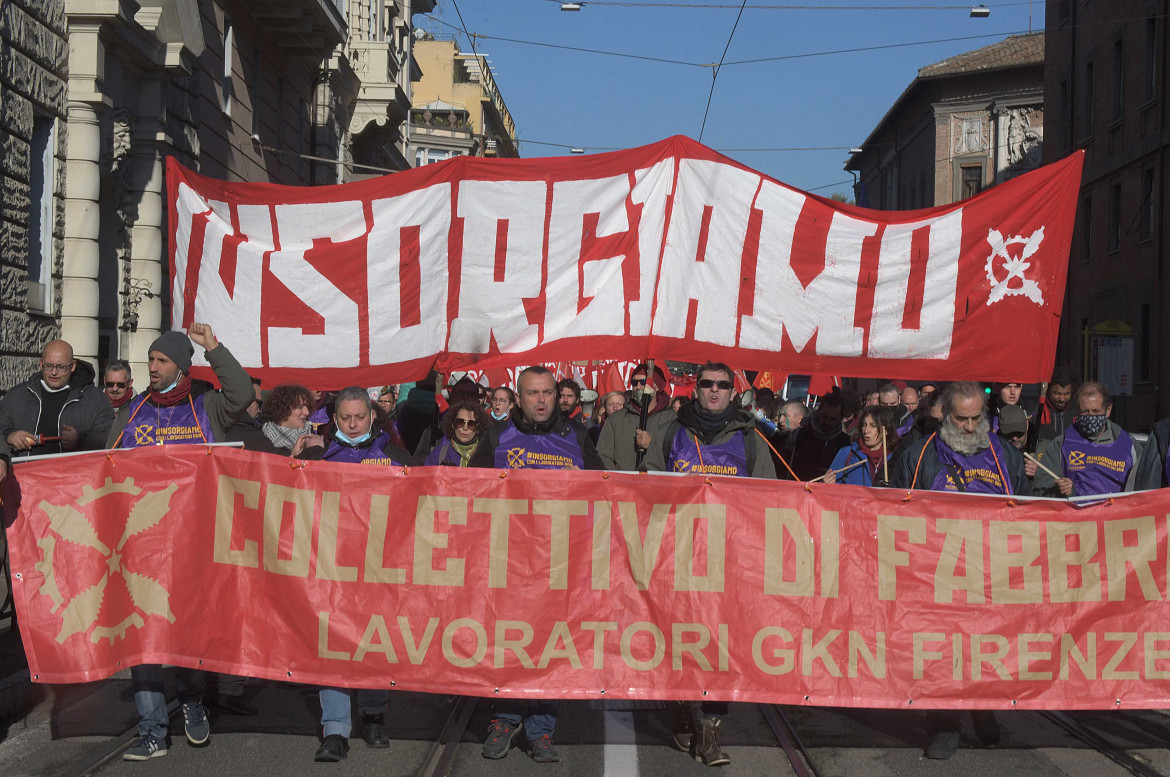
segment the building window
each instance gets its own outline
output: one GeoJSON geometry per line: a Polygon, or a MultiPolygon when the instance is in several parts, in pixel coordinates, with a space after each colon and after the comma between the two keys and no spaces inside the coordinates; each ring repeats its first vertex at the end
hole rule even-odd
{"type": "Polygon", "coordinates": [[[1085,78],[1083,88],[1083,115],[1082,136],[1087,139],[1093,137],[1094,64],[1091,61],[1085,64],[1085,78]]]}
{"type": "Polygon", "coordinates": [[[1124,45],[1121,39],[1114,42],[1112,59],[1111,78],[1110,121],[1120,121],[1123,115],[1124,95],[1124,45]]]}
{"type": "Polygon", "coordinates": [[[371,41],[379,41],[383,40],[385,35],[383,23],[384,17],[384,7],[383,0],[368,0],[369,4],[368,13],[368,20],[367,39],[371,41]]]}
{"type": "Polygon", "coordinates": [[[1156,97],[1157,75],[1157,22],[1156,17],[1151,17],[1146,20],[1145,28],[1145,41],[1143,57],[1143,79],[1144,83],[1143,98],[1147,102],[1152,100],[1156,97]]]}
{"type": "Polygon", "coordinates": [[[1154,168],[1145,168],[1142,173],[1142,201],[1140,217],[1140,238],[1149,239],[1153,235],[1156,216],[1155,207],[1155,173],[1154,168]]]}
{"type": "Polygon", "coordinates": [[[1139,382],[1146,382],[1150,380],[1151,366],[1151,341],[1152,337],[1151,322],[1151,305],[1145,304],[1140,306],[1140,318],[1138,335],[1137,374],[1135,379],[1139,382]]]}
{"type": "Polygon", "coordinates": [[[983,172],[982,165],[961,166],[960,197],[961,201],[967,199],[982,191],[983,185],[983,172]]]}
{"type": "Polygon", "coordinates": [[[56,131],[56,122],[53,117],[35,116],[30,151],[30,185],[28,217],[27,303],[30,311],[44,313],[53,313],[52,272],[54,251],[53,230],[55,218],[54,196],[56,131]]]}
{"type": "Polygon", "coordinates": [[[1110,251],[1115,251],[1120,248],[1121,238],[1121,186],[1119,182],[1112,185],[1110,193],[1110,205],[1109,228],[1108,247],[1110,251]]]}
{"type": "Polygon", "coordinates": [[[223,67],[221,77],[221,112],[230,118],[232,108],[233,94],[233,86],[234,30],[231,21],[225,16],[224,24],[223,47],[223,67]]]}
{"type": "Polygon", "coordinates": [[[1080,224],[1081,228],[1081,262],[1090,262],[1092,246],[1092,201],[1090,196],[1082,197],[1081,204],[1080,224]]]}

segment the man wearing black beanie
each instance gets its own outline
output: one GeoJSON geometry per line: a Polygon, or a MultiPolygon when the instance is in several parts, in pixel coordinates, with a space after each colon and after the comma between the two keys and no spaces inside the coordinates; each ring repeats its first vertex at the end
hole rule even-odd
{"type": "MultiPolygon", "coordinates": [[[[119,409],[109,433],[107,448],[128,448],[167,444],[199,444],[226,440],[227,431],[244,412],[254,397],[250,378],[224,345],[219,343],[208,324],[194,323],[187,334],[177,331],[166,331],[152,343],[148,352],[150,388],[119,409]],[[206,357],[222,387],[222,392],[193,392],[189,372],[194,351],[191,341],[205,348],[206,357]]],[[[168,721],[161,666],[147,664],[132,667],[131,671],[136,703],[140,716],[137,739],[123,755],[124,760],[140,761],[167,755],[168,721]]],[[[210,739],[210,724],[201,698],[205,673],[192,670],[177,670],[186,738],[195,746],[205,745],[210,739]]]]}

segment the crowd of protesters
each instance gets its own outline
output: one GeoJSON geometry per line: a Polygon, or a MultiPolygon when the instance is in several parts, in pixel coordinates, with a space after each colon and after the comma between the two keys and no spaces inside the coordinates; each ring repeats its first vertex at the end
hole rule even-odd
{"type": "MultiPolygon", "coordinates": [[[[346,463],[501,468],[595,469],[713,474],[861,486],[1060,498],[1087,497],[1166,487],[1170,478],[1170,418],[1159,422],[1141,445],[1112,419],[1112,397],[1100,382],[1078,384],[1072,372],[1058,368],[1034,405],[1023,404],[1021,383],[887,383],[864,396],[838,387],[822,397],[785,400],[767,389],[737,396],[733,369],[711,362],[698,368],[693,397],[671,397],[667,373],[659,366],[639,365],[632,371],[627,389],[600,396],[537,365],[519,372],[515,386],[484,386],[466,377],[445,384],[434,374],[415,384],[370,389],[352,386],[326,393],[295,385],[259,386],[205,324],[194,324],[188,333],[166,332],[148,350],[148,385],[136,392],[130,363],[118,359],[106,365],[101,386],[94,386],[95,372],[61,339],[45,345],[37,374],[7,392],[0,402],[0,478],[15,458],[91,449],[234,441],[266,454],[346,463]],[[194,343],[202,348],[221,389],[190,379],[194,343]]],[[[498,700],[482,751],[485,758],[502,759],[522,734],[535,761],[559,761],[553,741],[558,711],[555,701],[498,700]]],[[[140,735],[123,757],[143,761],[167,754],[168,721],[161,666],[143,665],[132,669],[140,735]]],[[[675,743],[705,765],[723,765],[731,760],[718,742],[727,703],[686,701],[676,705],[675,743]]],[[[327,762],[345,759],[352,727],[350,691],[324,687],[319,693],[323,739],[314,759],[327,762]]],[[[195,745],[210,741],[205,673],[184,669],[178,673],[185,736],[195,745]]],[[[388,691],[357,691],[364,742],[371,748],[390,746],[384,720],[388,691]]],[[[956,751],[959,714],[940,713],[926,755],[945,759],[956,751]]],[[[241,697],[242,679],[217,675],[213,701],[232,714],[256,713],[241,697]]],[[[988,745],[999,740],[993,714],[973,713],[977,735],[988,745]]]]}

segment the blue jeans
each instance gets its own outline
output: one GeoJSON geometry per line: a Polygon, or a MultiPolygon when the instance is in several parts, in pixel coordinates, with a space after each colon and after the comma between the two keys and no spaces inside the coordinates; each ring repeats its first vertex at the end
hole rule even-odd
{"type": "MultiPolygon", "coordinates": [[[[152,735],[161,740],[165,739],[168,729],[168,719],[164,677],[161,665],[148,664],[131,667],[132,684],[135,694],[135,702],[140,718],[137,728],[139,735],[152,735]]],[[[203,671],[186,669],[177,667],[175,671],[179,702],[184,703],[200,703],[205,683],[205,675],[203,671]]]]}
{"type": "Polygon", "coordinates": [[[546,734],[550,736],[554,733],[558,712],[558,705],[557,701],[508,699],[499,701],[494,704],[495,718],[514,726],[523,723],[526,736],[529,741],[533,741],[546,734]]]}
{"type": "MultiPolygon", "coordinates": [[[[339,735],[348,739],[352,731],[351,694],[348,689],[323,688],[319,689],[319,699],[322,710],[321,722],[324,736],[339,735]]],[[[389,690],[358,689],[357,694],[359,712],[363,715],[380,715],[385,712],[389,699],[389,690]]]]}

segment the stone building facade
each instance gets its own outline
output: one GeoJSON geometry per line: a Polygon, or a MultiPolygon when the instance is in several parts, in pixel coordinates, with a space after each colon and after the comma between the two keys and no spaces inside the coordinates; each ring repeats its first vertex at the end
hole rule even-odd
{"type": "Polygon", "coordinates": [[[1170,98],[1167,75],[1170,29],[1165,0],[1127,3],[1094,3],[1066,0],[1047,3],[1046,26],[1049,54],[1044,77],[1050,129],[1044,151],[1046,163],[1083,149],[1085,155],[1058,348],[1058,361],[1074,366],[1084,379],[1110,380],[1119,377],[1116,369],[1106,370],[1095,342],[1105,338],[1133,356],[1125,362],[1126,392],[1115,402],[1115,413],[1132,429],[1143,430],[1170,413],[1170,400],[1165,389],[1170,385],[1170,317],[1164,311],[1170,295],[1170,272],[1166,268],[1170,221],[1165,181],[1170,171],[1167,105],[1170,98]]]}
{"type": "Polygon", "coordinates": [[[58,335],[65,233],[65,176],[68,49],[65,0],[7,0],[0,5],[0,175],[2,179],[2,210],[0,214],[0,269],[3,278],[0,311],[0,388],[6,388],[35,372],[42,344],[58,335]]]}
{"type": "Polygon", "coordinates": [[[1040,165],[1044,133],[1044,32],[1010,36],[1003,41],[923,67],[844,167],[856,176],[855,197],[858,205],[889,210],[906,210],[951,204],[1040,165]]]}
{"type": "Polygon", "coordinates": [[[0,337],[0,392],[28,375],[44,342],[58,335],[71,342],[77,356],[98,366],[113,357],[129,358],[141,375],[148,344],[169,325],[167,225],[164,172],[168,156],[205,175],[227,180],[309,185],[345,180],[348,131],[359,85],[343,49],[347,31],[345,0],[114,0],[98,3],[68,3],[64,0],[17,0],[2,4],[4,46],[0,56],[3,158],[3,331],[0,337]],[[40,170],[52,178],[40,218],[34,200],[40,170]],[[33,232],[44,235],[49,261],[40,263],[33,232]],[[48,141],[54,153],[37,155],[48,141]]]}

